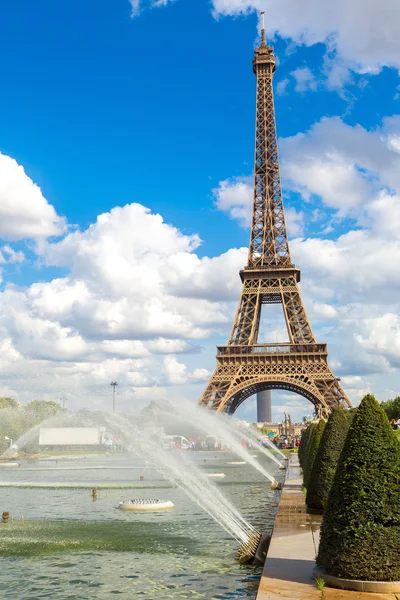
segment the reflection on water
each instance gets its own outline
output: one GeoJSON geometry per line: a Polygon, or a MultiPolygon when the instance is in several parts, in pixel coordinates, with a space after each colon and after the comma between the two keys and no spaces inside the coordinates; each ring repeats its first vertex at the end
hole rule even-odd
{"type": "MultiPolygon", "coordinates": [[[[8,510],[18,520],[0,527],[1,598],[32,600],[41,598],[74,599],[106,599],[118,594],[124,598],[138,598],[153,600],[157,598],[255,599],[260,571],[256,568],[238,565],[233,559],[237,544],[177,488],[173,487],[156,472],[134,458],[109,456],[59,462],[55,464],[37,462],[0,473],[1,497],[1,510],[8,510]],[[175,505],[175,510],[156,513],[129,513],[115,509],[119,501],[137,497],[157,497],[171,500],[175,505]],[[100,489],[97,501],[93,502],[89,492],[92,486],[100,489]],[[21,485],[26,486],[26,482],[35,487],[12,487],[21,485]]],[[[272,524],[277,494],[270,489],[267,481],[247,465],[235,466],[226,464],[233,457],[227,454],[193,453],[190,458],[207,472],[225,472],[226,478],[217,484],[254,527],[264,530],[272,524]]]]}

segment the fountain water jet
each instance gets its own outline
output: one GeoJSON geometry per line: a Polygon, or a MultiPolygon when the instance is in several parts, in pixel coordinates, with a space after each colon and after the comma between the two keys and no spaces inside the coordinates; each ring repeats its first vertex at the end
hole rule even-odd
{"type": "MultiPolygon", "coordinates": [[[[66,420],[66,415],[63,413],[48,418],[39,423],[23,434],[13,443],[13,446],[16,446],[18,450],[22,449],[34,439],[39,436],[39,430],[43,427],[49,425],[58,425],[66,420]]],[[[12,448],[8,448],[7,450],[0,455],[0,459],[5,459],[13,457],[16,451],[12,448]]]]}
{"type": "Polygon", "coordinates": [[[120,435],[134,453],[142,457],[164,476],[181,488],[186,494],[204,510],[222,527],[241,544],[247,543],[250,536],[256,533],[255,529],[250,525],[212,482],[199,470],[185,460],[183,456],[178,456],[173,453],[164,450],[151,438],[125,418],[115,414],[105,414],[104,417],[108,425],[113,428],[117,428],[120,435]]]}
{"type": "MultiPolygon", "coordinates": [[[[231,417],[226,417],[219,415],[224,419],[226,423],[228,418],[230,419],[229,423],[236,435],[243,439],[253,446],[267,457],[272,460],[281,468],[285,468],[278,458],[274,455],[272,451],[267,449],[263,445],[259,440],[256,433],[251,427],[245,428],[236,423],[233,422],[231,417]]],[[[286,459],[285,455],[264,436],[269,446],[276,452],[282,456],[285,461],[286,459]]]]}
{"type": "Polygon", "coordinates": [[[280,450],[269,440],[267,436],[261,435],[251,427],[245,428],[238,423],[236,426],[239,430],[241,432],[245,431],[250,439],[253,440],[263,448],[264,452],[268,452],[267,450],[259,441],[260,437],[271,449],[271,450],[281,456],[286,462],[287,456],[280,450]]]}
{"type": "MultiPolygon", "coordinates": [[[[247,449],[242,446],[240,439],[238,439],[238,430],[220,416],[210,411],[199,408],[187,402],[180,402],[179,408],[174,415],[159,408],[159,413],[165,418],[177,420],[201,429],[207,434],[211,434],[221,440],[237,455],[268,479],[275,488],[277,481],[250,453],[247,449]]],[[[271,458],[280,466],[282,465],[273,455],[264,449],[264,454],[271,458]]],[[[245,438],[245,436],[240,437],[245,438]]]]}

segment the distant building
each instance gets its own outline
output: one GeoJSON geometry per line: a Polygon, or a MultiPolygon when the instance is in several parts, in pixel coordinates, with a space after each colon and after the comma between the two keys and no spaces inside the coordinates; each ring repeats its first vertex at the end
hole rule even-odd
{"type": "Polygon", "coordinates": [[[303,423],[294,423],[286,424],[287,431],[285,431],[285,423],[271,422],[260,422],[256,424],[258,429],[262,429],[275,434],[276,435],[284,435],[286,434],[292,436],[300,436],[303,430],[306,428],[307,424],[303,423]]]}
{"type": "Polygon", "coordinates": [[[39,445],[41,449],[53,450],[78,449],[82,449],[86,450],[93,449],[99,449],[103,447],[113,447],[115,442],[113,435],[107,432],[104,427],[83,427],[81,428],[40,428],[39,433],[39,445]]]}
{"type": "Polygon", "coordinates": [[[281,435],[283,431],[283,427],[281,423],[275,422],[259,422],[255,425],[257,425],[257,429],[262,429],[267,430],[268,433],[273,433],[276,435],[281,435]]]}
{"type": "Polygon", "coordinates": [[[307,426],[309,424],[305,423],[295,423],[294,425],[293,423],[294,435],[297,436],[301,435],[303,431],[307,426]]]}

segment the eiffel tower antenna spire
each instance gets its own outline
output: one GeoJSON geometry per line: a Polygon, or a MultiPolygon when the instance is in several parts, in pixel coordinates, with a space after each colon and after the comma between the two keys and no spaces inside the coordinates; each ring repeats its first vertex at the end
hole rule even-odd
{"type": "Polygon", "coordinates": [[[299,287],[301,271],[292,263],[287,235],[281,185],[273,90],[273,80],[276,64],[273,48],[266,44],[264,11],[262,14],[261,44],[254,51],[253,68],[256,78],[256,116],[253,205],[248,260],[247,264],[240,273],[242,289],[228,344],[217,348],[217,367],[198,404],[220,412],[233,413],[245,399],[259,392],[271,389],[287,390],[302,395],[313,403],[318,416],[326,416],[334,405],[352,406],[328,365],[327,345],[316,341],[301,298],[299,287]],[[281,304],[285,318],[289,342],[282,344],[266,344],[258,342],[262,306],[281,304]]]}
{"type": "Polygon", "coordinates": [[[262,25],[261,32],[261,45],[264,46],[266,45],[265,28],[265,11],[261,11],[261,21],[262,25]]]}

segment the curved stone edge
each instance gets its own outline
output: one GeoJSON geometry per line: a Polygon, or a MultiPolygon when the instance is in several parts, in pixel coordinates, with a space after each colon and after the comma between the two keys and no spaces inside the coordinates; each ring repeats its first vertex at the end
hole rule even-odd
{"type": "Polygon", "coordinates": [[[387,582],[369,581],[345,579],[330,575],[327,574],[317,567],[314,570],[314,577],[320,576],[328,586],[340,589],[363,592],[389,594],[393,594],[400,593],[400,581],[387,582]]]}

